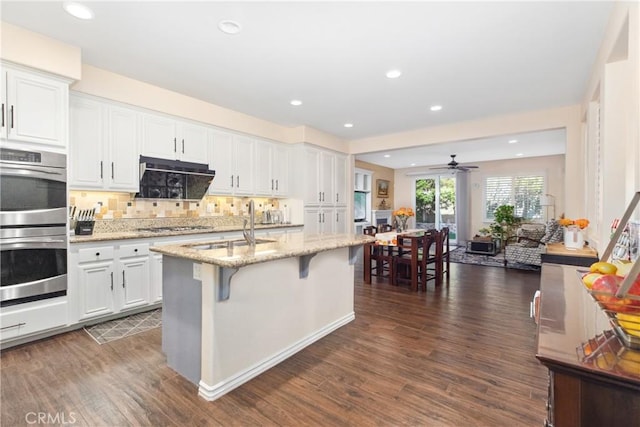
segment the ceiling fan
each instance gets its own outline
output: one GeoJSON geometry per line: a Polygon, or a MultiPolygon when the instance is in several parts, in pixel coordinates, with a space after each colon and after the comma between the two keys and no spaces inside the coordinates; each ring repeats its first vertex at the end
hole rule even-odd
{"type": "Polygon", "coordinates": [[[440,167],[433,167],[429,169],[442,169],[458,171],[463,171],[465,172],[470,170],[471,169],[477,169],[478,167],[479,166],[471,165],[462,165],[460,164],[455,160],[456,154],[452,154],[451,156],[451,160],[446,166],[440,167]]]}

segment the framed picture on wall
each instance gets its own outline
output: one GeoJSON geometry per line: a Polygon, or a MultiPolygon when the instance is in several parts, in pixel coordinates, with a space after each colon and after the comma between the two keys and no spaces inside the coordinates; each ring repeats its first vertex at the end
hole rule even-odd
{"type": "Polygon", "coordinates": [[[388,197],[389,195],[389,186],[390,182],[388,180],[378,179],[376,180],[377,196],[380,197],[388,197]]]}

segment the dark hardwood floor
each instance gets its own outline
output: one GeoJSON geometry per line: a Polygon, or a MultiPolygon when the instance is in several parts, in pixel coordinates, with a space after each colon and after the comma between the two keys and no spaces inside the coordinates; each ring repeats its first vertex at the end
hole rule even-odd
{"type": "Polygon", "coordinates": [[[246,426],[251,425],[386,426],[405,425],[428,426],[541,426],[545,417],[547,372],[535,359],[535,325],[528,316],[530,299],[538,287],[539,273],[490,267],[452,264],[451,283],[435,290],[431,283],[427,292],[414,293],[407,288],[390,286],[381,281],[372,285],[362,284],[361,262],[356,270],[355,320],[263,374],[214,402],[208,402],[198,397],[196,387],[167,367],[162,353],[160,328],[99,346],[82,330],[76,331],[4,351],[1,356],[1,422],[3,426],[33,425],[39,413],[45,414],[48,423],[84,426],[246,426]]]}

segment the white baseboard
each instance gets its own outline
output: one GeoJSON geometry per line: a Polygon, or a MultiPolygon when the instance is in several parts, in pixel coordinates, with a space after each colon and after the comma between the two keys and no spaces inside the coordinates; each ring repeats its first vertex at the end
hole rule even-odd
{"type": "Polygon", "coordinates": [[[199,383],[199,396],[209,401],[213,401],[269,369],[290,357],[299,351],[355,319],[355,312],[351,313],[341,318],[310,335],[306,337],[268,358],[225,380],[213,385],[208,385],[201,380],[199,383]]]}

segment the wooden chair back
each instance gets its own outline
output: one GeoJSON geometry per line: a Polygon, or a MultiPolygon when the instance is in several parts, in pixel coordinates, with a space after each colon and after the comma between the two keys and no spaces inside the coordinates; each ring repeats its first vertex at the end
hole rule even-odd
{"type": "Polygon", "coordinates": [[[363,233],[366,235],[376,236],[374,235],[377,234],[378,230],[377,227],[370,225],[371,226],[363,227],[363,233]]]}
{"type": "Polygon", "coordinates": [[[394,229],[393,228],[391,224],[380,224],[379,227],[378,226],[380,232],[390,232],[394,229]]]}

